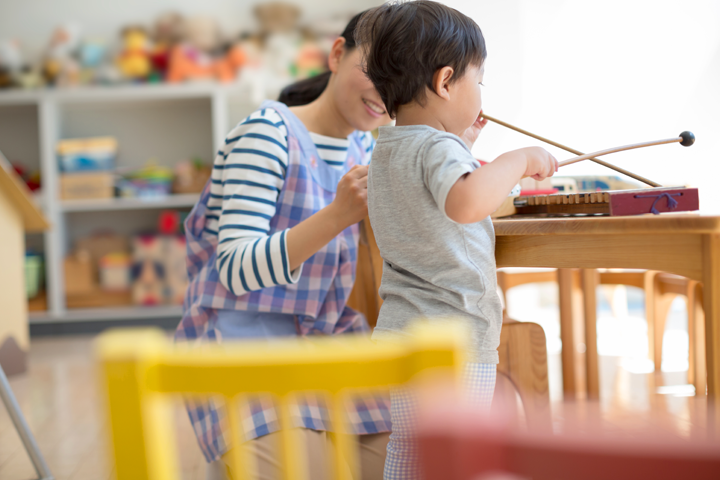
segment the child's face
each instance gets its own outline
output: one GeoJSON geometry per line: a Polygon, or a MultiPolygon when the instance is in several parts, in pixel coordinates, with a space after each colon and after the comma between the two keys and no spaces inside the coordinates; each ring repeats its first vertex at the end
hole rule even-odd
{"type": "Polygon", "coordinates": [[[450,110],[452,114],[448,131],[460,135],[475,122],[482,108],[481,88],[481,84],[484,74],[484,65],[478,67],[470,65],[466,70],[464,76],[449,86],[450,98],[450,110]]]}
{"type": "Polygon", "coordinates": [[[335,101],[346,120],[355,130],[370,131],[391,121],[378,92],[362,70],[360,50],[356,48],[345,52],[340,60],[334,73],[336,78],[335,101]]]}

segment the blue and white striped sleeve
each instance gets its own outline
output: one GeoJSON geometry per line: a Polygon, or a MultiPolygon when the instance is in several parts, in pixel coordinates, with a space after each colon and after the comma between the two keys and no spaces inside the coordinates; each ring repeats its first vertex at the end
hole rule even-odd
{"type": "Polygon", "coordinates": [[[285,180],[288,162],[287,130],[282,119],[274,109],[264,109],[253,113],[229,134],[223,151],[219,152],[214,165],[208,219],[215,216],[218,235],[217,260],[216,265],[222,285],[236,295],[268,287],[296,283],[299,279],[302,267],[290,272],[287,245],[287,230],[269,234],[270,222],[276,211],[276,203],[285,180]]]}

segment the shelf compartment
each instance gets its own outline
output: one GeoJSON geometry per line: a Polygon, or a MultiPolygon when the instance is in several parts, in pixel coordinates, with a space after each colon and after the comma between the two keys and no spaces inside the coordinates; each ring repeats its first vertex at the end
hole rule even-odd
{"type": "Polygon", "coordinates": [[[64,212],[116,211],[129,210],[155,209],[178,208],[192,208],[199,199],[199,194],[176,194],[154,199],[130,198],[120,198],[89,200],[65,200],[61,201],[61,207],[64,212]]]}
{"type": "Polygon", "coordinates": [[[30,312],[29,317],[30,324],[72,322],[114,320],[135,320],[165,318],[177,318],[179,322],[182,315],[182,306],[169,305],[171,306],[142,307],[138,306],[99,308],[77,309],[70,309],[61,314],[53,314],[49,312],[30,312]]]}

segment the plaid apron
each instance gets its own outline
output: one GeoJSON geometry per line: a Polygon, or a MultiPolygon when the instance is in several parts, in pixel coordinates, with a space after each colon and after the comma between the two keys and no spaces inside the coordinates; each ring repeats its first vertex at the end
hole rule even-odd
{"type": "MultiPolygon", "coordinates": [[[[362,315],[345,305],[354,284],[359,230],[358,224],[350,226],[303,263],[302,273],[297,283],[270,287],[236,296],[221,285],[216,265],[218,236],[205,229],[205,217],[210,190],[209,182],[185,223],[187,242],[187,265],[190,282],[185,296],[183,317],[176,331],[176,341],[221,341],[221,336],[215,328],[216,310],[232,310],[241,312],[268,312],[294,315],[299,335],[330,335],[368,331],[367,323],[362,315]]],[[[333,202],[339,180],[354,164],[366,165],[371,158],[362,145],[360,135],[356,132],[351,135],[347,159],[342,170],[331,167],[321,159],[306,127],[284,104],[267,100],[260,108],[273,108],[281,115],[288,131],[288,166],[285,181],[277,202],[276,212],[270,223],[269,235],[291,228],[333,202]]],[[[222,402],[212,399],[208,401],[187,401],[190,420],[207,461],[216,460],[229,449],[230,442],[224,431],[225,407],[222,402]]],[[[356,434],[370,434],[391,431],[389,399],[381,395],[369,395],[354,399],[347,416],[356,434]]],[[[271,398],[261,397],[246,406],[242,428],[247,440],[279,430],[279,421],[271,398]]],[[[330,423],[327,408],[321,398],[306,394],[296,406],[294,422],[296,426],[327,431],[330,423]]]]}

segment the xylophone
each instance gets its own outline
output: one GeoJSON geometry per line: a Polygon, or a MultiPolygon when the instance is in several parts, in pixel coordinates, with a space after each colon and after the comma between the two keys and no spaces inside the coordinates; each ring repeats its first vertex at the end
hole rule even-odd
{"type": "Polygon", "coordinates": [[[504,205],[492,216],[496,218],[517,215],[598,215],[621,216],[669,212],[695,211],[699,209],[699,197],[697,188],[673,187],[663,187],[659,184],[621,168],[596,158],[616,152],[662,144],[679,143],[683,146],[691,146],[696,139],[691,132],[684,131],[677,137],[616,147],[587,154],[519,128],[483,113],[483,118],[570,152],[578,156],[559,163],[560,167],[586,160],[590,160],[647,184],[652,188],[636,190],[625,190],[581,193],[520,196],[512,199],[512,204],[504,205]]]}

